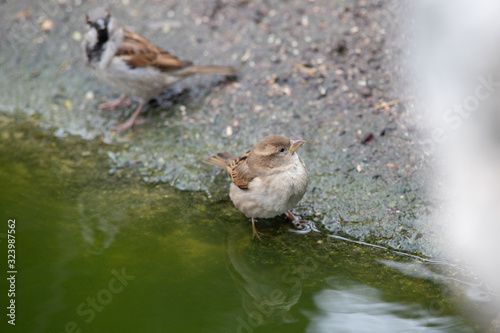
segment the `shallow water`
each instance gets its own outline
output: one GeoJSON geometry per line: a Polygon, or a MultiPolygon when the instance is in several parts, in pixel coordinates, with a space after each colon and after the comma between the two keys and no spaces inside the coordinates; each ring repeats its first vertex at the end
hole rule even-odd
{"type": "MultiPolygon", "coordinates": [[[[395,252],[340,240],[319,230],[306,233],[291,232],[289,224],[282,218],[259,222],[259,229],[268,235],[262,243],[251,239],[251,224],[228,200],[214,201],[204,193],[175,190],[166,185],[147,185],[140,177],[122,178],[119,171],[109,176],[106,154],[111,148],[73,138],[47,137],[32,125],[3,128],[0,144],[0,209],[4,221],[1,242],[5,244],[8,218],[16,220],[16,331],[21,332],[371,332],[403,332],[425,331],[468,332],[489,326],[488,317],[478,304],[467,299],[463,294],[465,284],[446,278],[445,270],[457,278],[456,271],[445,265],[440,274],[435,273],[441,265],[425,263],[395,252]],[[477,320],[479,312],[486,316],[477,320]]],[[[4,317],[1,325],[13,330],[4,317]]],[[[2,295],[9,287],[2,281],[2,295]]]]}

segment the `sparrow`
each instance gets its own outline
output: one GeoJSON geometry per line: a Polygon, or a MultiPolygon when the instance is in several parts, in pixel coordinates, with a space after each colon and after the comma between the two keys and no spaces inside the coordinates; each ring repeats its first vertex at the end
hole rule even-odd
{"type": "Polygon", "coordinates": [[[298,156],[297,151],[306,141],[302,140],[293,140],[281,135],[269,135],[256,144],[253,148],[237,158],[229,152],[219,153],[204,160],[204,163],[216,166],[226,170],[231,180],[230,189],[230,197],[235,207],[252,220],[253,237],[257,236],[261,240],[260,235],[255,226],[255,218],[270,218],[283,213],[296,224],[302,222],[290,211],[304,196],[307,186],[307,173],[305,165],[298,156]]]}
{"type": "Polygon", "coordinates": [[[194,64],[189,61],[181,60],[165,50],[154,45],[150,41],[135,33],[122,27],[107,9],[97,8],[86,15],[86,31],[81,45],[85,62],[90,68],[92,74],[123,94],[119,99],[101,104],[98,108],[111,110],[121,106],[131,105],[125,101],[129,95],[135,97],[139,100],[139,106],[127,121],[114,127],[117,130],[125,130],[132,127],[146,102],[160,93],[169,86],[189,76],[196,74],[219,74],[236,77],[237,73],[233,67],[223,66],[207,66],[194,64]]]}

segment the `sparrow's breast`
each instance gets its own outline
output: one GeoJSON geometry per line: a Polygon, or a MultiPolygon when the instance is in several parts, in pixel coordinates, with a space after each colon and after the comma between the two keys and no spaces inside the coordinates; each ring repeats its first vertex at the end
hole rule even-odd
{"type": "Polygon", "coordinates": [[[301,161],[297,158],[297,162],[278,173],[274,173],[267,176],[257,177],[249,184],[249,188],[246,191],[241,189],[233,183],[231,185],[230,196],[236,207],[248,217],[271,218],[293,208],[302,198],[305,193],[307,186],[307,173],[305,167],[301,161]]]}

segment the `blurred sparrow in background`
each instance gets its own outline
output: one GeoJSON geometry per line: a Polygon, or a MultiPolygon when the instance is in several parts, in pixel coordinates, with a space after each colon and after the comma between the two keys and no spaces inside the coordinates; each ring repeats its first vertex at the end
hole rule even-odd
{"type": "Polygon", "coordinates": [[[182,61],[163,49],[155,46],[139,35],[120,26],[107,9],[97,8],[86,15],[87,30],[82,43],[82,47],[86,63],[90,66],[92,73],[115,89],[124,93],[119,99],[99,105],[100,109],[114,109],[121,106],[126,106],[130,104],[125,101],[128,95],[139,98],[139,106],[129,120],[113,128],[117,130],[125,130],[131,128],[134,124],[145,103],[160,93],[169,86],[189,76],[196,74],[220,74],[230,76],[236,76],[237,72],[234,68],[226,66],[211,66],[197,65],[187,61],[182,61]]]}
{"type": "Polygon", "coordinates": [[[235,206],[244,214],[252,220],[253,236],[260,238],[261,233],[256,230],[255,223],[255,218],[270,218],[283,213],[296,224],[301,223],[290,210],[300,201],[306,191],[307,183],[307,172],[304,164],[300,159],[296,151],[306,140],[292,140],[280,135],[269,135],[263,139],[250,150],[238,158],[227,152],[217,154],[204,160],[205,163],[225,169],[231,178],[230,191],[230,197],[235,206]]]}

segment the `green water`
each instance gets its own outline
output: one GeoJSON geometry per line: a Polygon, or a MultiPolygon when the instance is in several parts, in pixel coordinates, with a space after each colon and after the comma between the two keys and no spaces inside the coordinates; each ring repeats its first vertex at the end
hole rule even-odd
{"type": "MultiPolygon", "coordinates": [[[[73,138],[54,138],[29,125],[2,128],[0,139],[0,204],[2,215],[1,250],[7,253],[7,219],[16,220],[16,327],[7,324],[6,311],[8,286],[2,277],[2,331],[17,332],[377,332],[412,332],[420,329],[451,332],[469,332],[473,326],[485,324],[465,317],[477,312],[475,303],[464,303],[459,290],[427,279],[408,276],[382,262],[412,264],[419,270],[418,262],[393,252],[331,238],[322,232],[298,233],[290,232],[288,223],[281,218],[259,223],[259,229],[268,235],[262,243],[251,239],[251,224],[228,200],[213,202],[207,194],[175,190],[166,185],[147,185],[137,177],[121,177],[119,173],[108,175],[107,152],[114,148],[73,138]]],[[[6,255],[2,255],[1,274],[6,275],[6,255]]]]}

